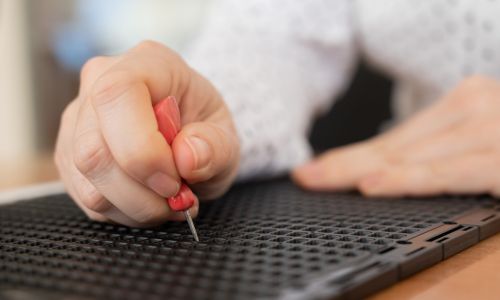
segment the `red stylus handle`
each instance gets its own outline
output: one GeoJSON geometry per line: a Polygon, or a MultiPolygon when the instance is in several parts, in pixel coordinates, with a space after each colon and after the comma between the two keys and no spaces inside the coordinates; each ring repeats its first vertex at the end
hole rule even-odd
{"type": "Polygon", "coordinates": [[[192,207],[194,203],[194,195],[190,188],[184,183],[182,183],[181,187],[177,195],[173,197],[167,198],[167,202],[170,208],[174,211],[183,211],[188,209],[192,207]]]}
{"type": "Polygon", "coordinates": [[[180,112],[175,97],[170,96],[156,104],[154,107],[155,116],[158,124],[158,128],[166,140],[169,145],[171,145],[175,137],[181,128],[180,112]]]}
{"type": "MultiPolygon", "coordinates": [[[[158,128],[168,143],[170,145],[171,145],[175,137],[181,128],[181,124],[180,113],[176,99],[172,96],[170,96],[155,105],[154,108],[155,116],[158,124],[158,128]]],[[[183,182],[180,189],[176,196],[168,198],[167,202],[170,208],[175,211],[185,211],[193,206],[195,196],[189,187],[183,182]]]]}

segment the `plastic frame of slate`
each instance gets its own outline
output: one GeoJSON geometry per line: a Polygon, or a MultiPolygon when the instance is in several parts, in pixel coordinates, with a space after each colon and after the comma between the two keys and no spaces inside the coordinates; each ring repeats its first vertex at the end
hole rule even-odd
{"type": "Polygon", "coordinates": [[[447,197],[397,200],[387,199],[367,200],[356,194],[308,193],[297,189],[287,179],[237,186],[221,199],[203,206],[196,222],[202,241],[194,243],[185,223],[169,223],[154,229],[138,229],[89,221],[65,195],[57,195],[31,201],[25,201],[0,207],[0,298],[22,298],[51,299],[64,298],[69,295],[75,299],[161,299],[167,296],[178,299],[255,299],[272,298],[301,299],[358,299],[373,293],[457,253],[500,230],[500,217],[498,201],[488,197],[447,197]]]}

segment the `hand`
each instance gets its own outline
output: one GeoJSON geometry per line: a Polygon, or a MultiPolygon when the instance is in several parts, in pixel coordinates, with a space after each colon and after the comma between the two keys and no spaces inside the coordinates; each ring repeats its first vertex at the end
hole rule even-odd
{"type": "Polygon", "coordinates": [[[298,184],[305,188],[315,190],[341,190],[357,188],[366,196],[423,196],[441,194],[465,194],[488,193],[500,197],[500,83],[488,78],[475,76],[464,80],[453,90],[432,106],[419,113],[405,123],[386,133],[367,141],[333,150],[327,152],[311,162],[294,170],[293,177],[298,184]]]}
{"type": "MultiPolygon", "coordinates": [[[[180,181],[183,177],[201,199],[213,199],[226,191],[235,177],[239,159],[239,143],[231,116],[221,97],[209,82],[193,70],[173,51],[155,42],[144,42],[122,55],[111,57],[96,57],[87,62],[81,72],[81,81],[79,93],[76,99],[70,103],[63,114],[55,154],[55,160],[62,179],[69,193],[75,201],[90,218],[100,221],[110,221],[131,226],[150,226],[159,224],[167,220],[184,220],[183,214],[170,211],[165,198],[176,195],[180,187],[180,181]],[[158,130],[152,105],[170,95],[178,99],[183,126],[170,147],[158,130]]],[[[198,207],[198,200],[189,213],[196,217],[198,207]]]]}

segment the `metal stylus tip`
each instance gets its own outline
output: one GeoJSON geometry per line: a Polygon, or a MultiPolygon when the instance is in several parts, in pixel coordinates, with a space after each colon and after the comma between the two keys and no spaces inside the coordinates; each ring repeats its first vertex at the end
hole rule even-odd
{"type": "Polygon", "coordinates": [[[198,242],[199,242],[199,240],[197,232],[195,227],[191,216],[189,212],[189,210],[185,210],[184,213],[185,216],[189,226],[191,232],[193,236],[195,241],[198,242]]]}

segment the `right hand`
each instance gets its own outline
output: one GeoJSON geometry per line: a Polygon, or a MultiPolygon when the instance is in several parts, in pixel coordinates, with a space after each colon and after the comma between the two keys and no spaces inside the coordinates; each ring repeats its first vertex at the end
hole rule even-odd
{"type": "MultiPolygon", "coordinates": [[[[239,143],[231,115],[218,92],[207,80],[193,70],[173,51],[157,43],[148,41],[140,44],[122,55],[111,57],[97,57],[88,61],[82,69],[79,94],[68,106],[63,114],[55,152],[55,159],[59,172],[68,192],[83,211],[92,219],[99,221],[109,221],[136,227],[159,225],[167,220],[184,220],[183,214],[169,210],[165,198],[177,195],[182,177],[201,199],[213,199],[224,193],[229,187],[236,176],[239,158],[239,143]],[[158,130],[152,106],[169,95],[175,96],[179,103],[183,127],[170,147],[158,130]]],[[[195,217],[198,210],[198,200],[189,212],[195,217]]]]}

